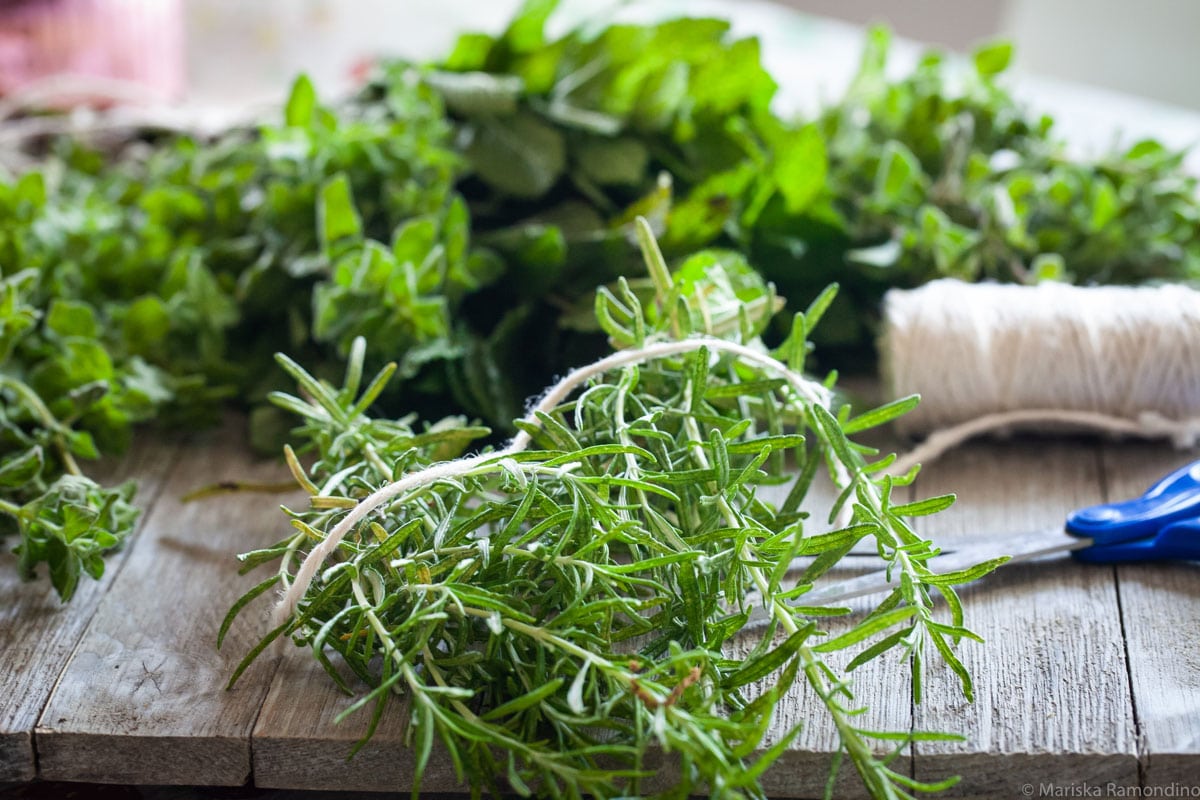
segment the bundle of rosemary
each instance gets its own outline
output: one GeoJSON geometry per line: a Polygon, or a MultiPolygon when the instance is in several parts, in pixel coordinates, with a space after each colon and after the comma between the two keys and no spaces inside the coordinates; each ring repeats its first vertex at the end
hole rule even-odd
{"type": "Polygon", "coordinates": [[[288,511],[295,532],[274,546],[242,556],[247,569],[274,562],[276,572],[237,601],[221,634],[255,596],[281,590],[275,626],[243,661],[233,680],[279,636],[309,648],[341,688],[359,696],[349,711],[374,703],[373,729],[392,694],[403,698],[417,770],[415,793],[437,740],[471,789],[573,797],[709,792],[714,797],[762,796],[757,780],[795,737],[798,727],[767,741],[768,727],[779,699],[799,680],[811,687],[836,725],[842,747],[873,797],[936,789],[892,770],[871,739],[904,748],[912,732],[871,732],[855,725],[853,689],[824,654],[858,646],[849,670],[896,648],[911,660],[917,684],[925,654],[935,650],[959,675],[969,697],[971,682],[953,649],[966,631],[953,585],[979,577],[995,564],[938,576],[925,565],[934,550],[904,519],[949,506],[949,496],[897,505],[892,494],[916,475],[887,476],[892,459],[848,438],[912,407],[913,397],[852,417],[827,386],[801,375],[809,333],[832,298],[830,290],[794,319],[791,336],[773,353],[758,338],[777,305],[769,285],[734,291],[723,254],[700,254],[670,274],[643,219],[638,234],[655,290],[642,299],[622,279],[616,292],[598,291],[595,313],[617,352],[564,376],[518,422],[519,433],[503,448],[454,458],[486,431],[450,417],[417,432],[408,423],[373,419],[365,413],[391,374],[387,368],[361,392],[363,344],[359,341],[340,389],[318,380],[285,356],[279,361],[300,386],[300,396],[276,394],[273,402],[299,416],[310,467],[287,450],[296,480],[311,494],[309,508],[288,511]],[[874,539],[880,559],[893,569],[897,587],[879,606],[838,636],[827,637],[819,621],[850,610],[804,607],[804,595],[819,577],[861,540],[874,539]],[[824,467],[842,490],[829,518],[846,520],[830,532],[798,510],[812,479],[824,467]],[[760,606],[771,620],[756,643],[735,653],[728,646],[760,606]],[[791,483],[786,499],[777,506],[759,496],[762,486],[791,483]],[[954,612],[950,623],[934,621],[930,606],[940,594],[954,612]],[[334,650],[368,689],[346,682],[328,653],[334,650]],[[670,767],[661,774],[650,764],[655,750],[665,752],[670,767]]]}

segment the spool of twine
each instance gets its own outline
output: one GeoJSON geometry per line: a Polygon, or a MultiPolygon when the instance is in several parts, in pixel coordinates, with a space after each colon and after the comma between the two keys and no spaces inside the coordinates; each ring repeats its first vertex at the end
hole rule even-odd
{"type": "Polygon", "coordinates": [[[880,353],[885,389],[892,398],[919,392],[923,399],[917,409],[897,422],[901,433],[927,436],[927,458],[981,432],[1015,429],[1034,430],[1090,429],[1121,435],[1170,438],[1179,447],[1195,446],[1200,436],[1200,292],[1180,285],[1145,287],[1081,287],[1049,282],[1033,286],[965,283],[949,279],[936,281],[914,290],[891,290],[885,297],[880,353]]]}

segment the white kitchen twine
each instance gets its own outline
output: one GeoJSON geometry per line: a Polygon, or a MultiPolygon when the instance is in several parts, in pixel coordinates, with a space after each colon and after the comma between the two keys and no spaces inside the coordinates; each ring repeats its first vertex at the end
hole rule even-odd
{"type": "Polygon", "coordinates": [[[896,422],[900,433],[928,436],[897,463],[898,468],[929,461],[969,438],[989,432],[1087,430],[1122,436],[1170,439],[1178,448],[1195,447],[1200,440],[1200,292],[1177,284],[1151,287],[1080,287],[1051,282],[1030,286],[965,283],[950,279],[934,281],[914,290],[892,290],[885,295],[880,353],[885,389],[891,398],[917,393],[922,397],[919,407],[896,422]]]}

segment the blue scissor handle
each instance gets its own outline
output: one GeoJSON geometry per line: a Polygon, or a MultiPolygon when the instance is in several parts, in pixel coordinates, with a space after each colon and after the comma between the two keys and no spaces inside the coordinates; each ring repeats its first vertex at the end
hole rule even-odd
{"type": "Polygon", "coordinates": [[[1069,533],[1092,538],[1095,544],[1074,554],[1080,560],[1095,563],[1170,559],[1191,560],[1200,559],[1200,460],[1170,474],[1155,484],[1141,496],[1130,500],[1093,506],[1076,511],[1068,516],[1066,528],[1069,533]]]}
{"type": "Polygon", "coordinates": [[[1090,563],[1111,563],[1141,561],[1183,560],[1200,561],[1200,519],[1192,519],[1167,525],[1156,536],[1128,541],[1106,546],[1093,546],[1073,552],[1078,560],[1090,563]]]}

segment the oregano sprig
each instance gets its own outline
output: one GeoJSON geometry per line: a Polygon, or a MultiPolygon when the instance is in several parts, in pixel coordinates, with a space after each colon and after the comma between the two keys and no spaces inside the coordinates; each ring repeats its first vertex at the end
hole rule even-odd
{"type": "MultiPolygon", "coordinates": [[[[437,741],[472,788],[552,796],[710,793],[722,797],[762,796],[757,779],[788,746],[798,727],[766,739],[775,706],[799,681],[808,685],[832,719],[846,754],[874,797],[898,797],[925,786],[893,771],[872,740],[902,747],[909,733],[874,733],[857,727],[851,684],[826,661],[826,652],[861,646],[853,667],[897,647],[908,653],[918,674],[927,642],[959,671],[953,645],[969,631],[932,620],[933,593],[952,597],[954,576],[934,576],[925,564],[935,550],[901,518],[941,504],[892,504],[892,489],[911,480],[878,474],[891,461],[847,438],[849,408],[837,407],[832,391],[793,370],[825,297],[792,327],[796,333],[772,356],[755,337],[770,303],[748,304],[714,290],[726,279],[719,258],[686,283],[668,271],[643,220],[637,227],[656,291],[646,303],[623,281],[596,300],[609,335],[628,345],[599,363],[571,372],[532,407],[507,447],[445,460],[480,431],[448,419],[422,432],[361,414],[356,361],[340,390],[322,383],[288,360],[281,360],[305,396],[277,395],[276,402],[301,414],[314,461],[308,469],[289,456],[297,481],[310,493],[310,508],[288,511],[296,532],[271,548],[244,556],[248,567],[277,561],[276,571],[233,607],[223,631],[251,599],[276,588],[284,593],[273,629],[243,661],[235,677],[281,635],[310,648],[341,688],[358,697],[351,710],[374,704],[373,729],[393,693],[407,700],[410,743],[417,752],[415,792],[437,741]],[[822,632],[823,613],[789,603],[861,539],[873,536],[899,587],[881,606],[835,638],[822,632]],[[842,489],[848,522],[830,533],[797,512],[815,463],[824,464],[842,489]],[[759,606],[771,617],[759,640],[742,656],[727,647],[759,606]],[[761,486],[791,481],[790,498],[778,507],[759,497],[761,486]],[[654,750],[664,751],[675,779],[668,787],[647,765],[654,750]],[[357,690],[329,659],[333,650],[368,688],[357,690]],[[763,468],[783,453],[799,462],[798,474],[763,468]],[[792,586],[798,556],[808,566],[792,586]]],[[[858,428],[904,410],[901,404],[859,418],[858,428]]]]}
{"type": "Polygon", "coordinates": [[[136,485],[130,481],[114,487],[103,487],[83,474],[76,458],[96,458],[97,450],[91,435],[73,427],[81,411],[104,396],[107,387],[93,384],[79,387],[59,404],[69,415],[60,417],[12,365],[11,354],[36,325],[43,314],[28,299],[37,277],[31,269],[0,278],[0,534],[14,529],[19,539],[16,549],[18,570],[23,578],[33,578],[40,564],[47,563],[52,585],[64,602],[72,597],[83,573],[98,579],[104,572],[103,554],[118,546],[131,533],[139,511],[131,504],[136,485]]]}

